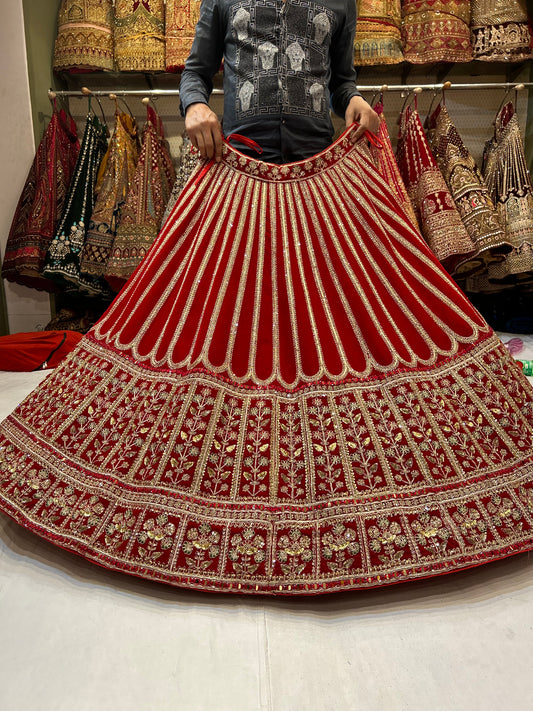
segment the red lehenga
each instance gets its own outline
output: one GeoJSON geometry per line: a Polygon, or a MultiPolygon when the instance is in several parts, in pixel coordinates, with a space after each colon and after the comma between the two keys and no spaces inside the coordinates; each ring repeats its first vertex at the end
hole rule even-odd
{"type": "Polygon", "coordinates": [[[51,292],[59,290],[56,284],[43,276],[42,272],[47,251],[57,229],[66,201],[71,180],[80,149],[74,120],[62,110],[58,110],[55,101],[53,114],[38,148],[27,178],[13,218],[6,246],[2,268],[2,277],[25,286],[51,292]]]}
{"type": "Polygon", "coordinates": [[[364,148],[353,144],[348,130],[331,148],[306,161],[280,166],[262,163],[225,145],[222,163],[198,166],[151,251],[105,315],[61,366],[13,412],[1,427],[0,503],[5,512],[37,533],[104,566],[188,588],[252,593],[310,594],[376,586],[461,570],[533,547],[533,428],[531,387],[500,341],[453,283],[404,214],[364,148]]]}

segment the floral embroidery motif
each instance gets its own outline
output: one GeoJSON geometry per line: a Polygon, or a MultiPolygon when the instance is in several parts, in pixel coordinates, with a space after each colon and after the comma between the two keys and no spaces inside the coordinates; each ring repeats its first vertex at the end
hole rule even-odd
{"type": "Polygon", "coordinates": [[[378,554],[379,560],[383,563],[389,561],[399,561],[403,558],[408,541],[399,522],[390,520],[384,516],[377,520],[377,525],[372,526],[368,529],[369,541],[369,546],[372,551],[378,554]]]}
{"type": "Polygon", "coordinates": [[[212,529],[209,524],[202,524],[198,527],[192,527],[187,532],[186,540],[183,543],[182,548],[186,558],[186,564],[192,570],[203,572],[210,568],[213,562],[220,554],[220,533],[212,529]]]}
{"type": "Polygon", "coordinates": [[[252,528],[246,528],[240,533],[231,537],[231,547],[228,554],[228,558],[232,561],[233,567],[237,575],[241,575],[245,576],[252,575],[258,570],[260,565],[266,560],[265,547],[265,538],[259,534],[252,528]]]}
{"type": "Polygon", "coordinates": [[[133,531],[137,520],[131,509],[124,510],[126,511],[116,513],[113,517],[110,524],[107,526],[105,534],[105,545],[110,551],[114,553],[123,545],[133,537],[133,531]]]}
{"type": "Polygon", "coordinates": [[[279,538],[277,550],[277,556],[283,573],[288,577],[295,577],[303,573],[307,565],[313,558],[313,554],[311,550],[311,538],[303,533],[297,528],[293,528],[288,535],[283,535],[279,538]]]}
{"type": "Polygon", "coordinates": [[[249,410],[248,423],[248,431],[246,435],[245,453],[242,476],[244,480],[242,487],[243,495],[252,497],[263,496],[267,493],[268,489],[266,482],[268,474],[269,462],[270,436],[269,427],[271,410],[265,401],[260,400],[249,410]]]}
{"type": "Polygon", "coordinates": [[[419,546],[432,550],[434,554],[441,554],[446,548],[447,543],[452,533],[444,525],[442,520],[439,516],[431,514],[427,512],[424,512],[419,515],[417,520],[413,522],[411,526],[416,535],[415,539],[419,546]]]}
{"type": "Polygon", "coordinates": [[[353,567],[356,557],[360,551],[360,546],[357,540],[357,532],[341,523],[337,523],[332,530],[322,536],[322,556],[326,561],[328,569],[333,573],[342,573],[347,571],[353,567]]]}
{"type": "Polygon", "coordinates": [[[155,561],[163,554],[163,551],[170,549],[173,544],[173,538],[176,528],[174,524],[170,523],[166,514],[160,514],[156,519],[152,518],[145,521],[143,525],[143,530],[138,534],[137,539],[140,545],[138,549],[138,554],[141,559],[149,558],[150,560],[155,561]]]}
{"type": "Polygon", "coordinates": [[[464,505],[459,507],[457,511],[453,514],[453,519],[458,525],[461,533],[468,545],[475,546],[484,543],[487,537],[487,523],[482,517],[478,509],[464,505]]]}

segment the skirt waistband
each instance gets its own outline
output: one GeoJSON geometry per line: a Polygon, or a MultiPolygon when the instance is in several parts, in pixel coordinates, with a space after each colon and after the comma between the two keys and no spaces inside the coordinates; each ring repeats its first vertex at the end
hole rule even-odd
{"type": "Polygon", "coordinates": [[[319,153],[306,159],[281,165],[265,162],[253,157],[244,154],[226,142],[223,144],[222,161],[235,170],[266,181],[279,182],[301,180],[314,175],[328,168],[355,150],[359,151],[367,149],[364,141],[353,142],[352,137],[356,130],[356,126],[350,126],[329,146],[319,153]]]}

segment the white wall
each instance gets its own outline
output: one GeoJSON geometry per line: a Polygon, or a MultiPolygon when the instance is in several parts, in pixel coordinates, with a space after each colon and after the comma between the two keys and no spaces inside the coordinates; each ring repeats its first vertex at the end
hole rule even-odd
{"type": "MultiPolygon", "coordinates": [[[[31,111],[24,32],[22,0],[10,0],[2,3],[2,21],[0,25],[0,46],[2,50],[2,70],[0,74],[0,248],[3,256],[14,211],[35,153],[35,147],[31,111]]],[[[49,295],[41,292],[4,281],[5,286],[10,333],[40,330],[50,319],[49,295]]]]}

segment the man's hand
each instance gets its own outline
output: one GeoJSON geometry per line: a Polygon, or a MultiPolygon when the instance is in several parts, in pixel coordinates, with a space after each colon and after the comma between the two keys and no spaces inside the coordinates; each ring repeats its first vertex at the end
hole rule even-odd
{"type": "Polygon", "coordinates": [[[366,100],[359,96],[355,96],[351,98],[345,113],[345,119],[346,127],[350,126],[355,122],[360,123],[353,137],[354,142],[363,137],[365,131],[369,131],[377,135],[379,128],[379,116],[371,107],[366,100]]]}
{"type": "Polygon", "coordinates": [[[220,162],[222,153],[222,131],[221,126],[216,114],[211,110],[207,104],[201,103],[194,103],[187,108],[185,120],[185,128],[193,145],[197,148],[200,154],[201,158],[215,158],[216,162],[220,162]]]}

